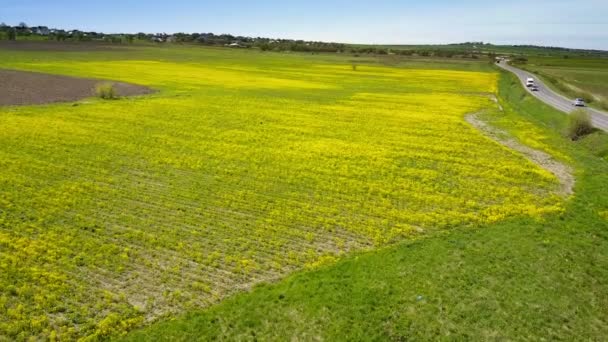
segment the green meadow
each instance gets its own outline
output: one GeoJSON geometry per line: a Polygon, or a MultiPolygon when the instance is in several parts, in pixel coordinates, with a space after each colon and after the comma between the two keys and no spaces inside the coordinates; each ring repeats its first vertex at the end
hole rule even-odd
{"type": "Polygon", "coordinates": [[[543,134],[548,144],[571,159],[576,168],[577,183],[574,196],[568,202],[564,213],[547,216],[540,221],[527,218],[511,218],[495,224],[457,228],[448,232],[426,236],[377,251],[354,255],[315,271],[301,272],[275,284],[257,286],[250,292],[237,295],[207,310],[193,312],[130,334],[124,340],[130,341],[259,340],[521,340],[602,340],[608,331],[608,199],[605,194],[608,177],[608,136],[599,132],[573,143],[561,134],[567,125],[567,117],[526,94],[514,76],[503,72],[499,84],[499,99],[506,111],[487,115],[485,119],[522,140],[529,134],[543,134]]]}
{"type": "Polygon", "coordinates": [[[156,90],[150,95],[108,101],[93,97],[72,103],[0,108],[0,340],[97,340],[120,338],[131,340],[263,340],[540,339],[600,339],[608,333],[608,196],[608,138],[600,131],[574,143],[563,137],[567,118],[528,96],[511,75],[499,72],[488,61],[303,54],[173,46],[116,48],[98,51],[32,51],[0,50],[0,68],[32,71],[136,83],[156,90]],[[546,153],[573,169],[576,180],[573,196],[560,192],[560,181],[554,174],[468,124],[465,117],[473,113],[523,144],[546,153]]]}

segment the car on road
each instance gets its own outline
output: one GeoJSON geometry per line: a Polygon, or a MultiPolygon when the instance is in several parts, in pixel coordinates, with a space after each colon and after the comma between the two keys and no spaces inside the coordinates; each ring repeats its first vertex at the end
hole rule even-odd
{"type": "Polygon", "coordinates": [[[526,81],[526,85],[527,87],[531,87],[534,86],[535,82],[534,84],[534,79],[532,78],[527,78],[526,81]]]}
{"type": "Polygon", "coordinates": [[[584,99],[580,98],[578,98],[573,101],[573,105],[579,107],[585,107],[585,103],[584,99]]]}
{"type": "Polygon", "coordinates": [[[540,89],[537,85],[533,85],[530,87],[531,91],[539,91],[540,89]]]}

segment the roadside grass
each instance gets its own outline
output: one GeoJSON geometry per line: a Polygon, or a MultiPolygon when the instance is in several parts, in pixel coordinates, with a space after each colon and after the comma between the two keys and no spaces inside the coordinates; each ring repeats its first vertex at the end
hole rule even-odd
{"type": "Polygon", "coordinates": [[[558,92],[570,98],[584,98],[590,106],[599,109],[608,110],[608,59],[604,58],[584,58],[530,57],[527,63],[518,65],[520,67],[537,74],[552,88],[558,92]]]}
{"type": "Polygon", "coordinates": [[[603,340],[608,334],[608,203],[608,164],[606,158],[607,135],[599,131],[574,142],[566,137],[567,116],[538,101],[524,91],[512,74],[502,72],[498,95],[504,112],[489,112],[484,119],[510,132],[524,143],[529,135],[537,137],[532,142],[544,147],[559,159],[568,160],[576,169],[577,182],[574,195],[567,203],[565,213],[548,215],[541,219],[515,218],[494,224],[458,229],[375,251],[352,256],[314,271],[301,272],[277,283],[257,286],[250,292],[237,295],[207,310],[198,311],[133,332],[124,341],[257,340],[440,340],[444,339],[507,340],[603,340]]]}
{"type": "Polygon", "coordinates": [[[590,113],[584,110],[576,110],[570,114],[569,119],[568,136],[573,140],[577,140],[584,136],[589,134],[594,131],[594,127],[592,123],[590,113]]]}

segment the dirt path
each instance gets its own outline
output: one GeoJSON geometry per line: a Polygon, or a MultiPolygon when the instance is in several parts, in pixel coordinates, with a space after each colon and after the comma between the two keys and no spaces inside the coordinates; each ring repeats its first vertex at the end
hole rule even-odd
{"type": "Polygon", "coordinates": [[[534,149],[522,144],[510,137],[507,133],[484,122],[479,119],[477,113],[466,115],[465,120],[471,125],[483,132],[487,136],[496,141],[504,146],[522,153],[526,158],[556,176],[561,185],[559,195],[566,196],[572,195],[575,182],[572,169],[568,166],[554,159],[548,154],[542,151],[534,149]]]}
{"type": "MultiPolygon", "coordinates": [[[[74,101],[93,96],[96,84],[107,82],[102,80],[70,77],[40,73],[11,70],[0,70],[0,106],[11,105],[27,105],[74,101]]],[[[137,85],[120,82],[112,82],[119,96],[130,96],[148,94],[153,92],[153,90],[144,86],[137,85]]]]}

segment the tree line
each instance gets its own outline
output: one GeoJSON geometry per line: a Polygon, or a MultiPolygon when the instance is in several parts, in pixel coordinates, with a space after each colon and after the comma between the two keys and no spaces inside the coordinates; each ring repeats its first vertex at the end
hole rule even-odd
{"type": "Polygon", "coordinates": [[[38,38],[38,40],[71,41],[99,41],[111,43],[130,43],[141,42],[164,43],[188,43],[215,46],[230,46],[244,48],[258,48],[264,51],[274,50],[281,51],[326,52],[342,52],[346,50],[346,44],[284,39],[273,39],[269,38],[236,36],[229,34],[199,33],[176,33],[172,34],[162,33],[146,33],[142,32],[134,34],[123,33],[119,34],[107,34],[102,32],[58,29],[45,26],[29,26],[25,23],[13,26],[1,22],[0,27],[0,39],[10,40],[38,38]]]}
{"type": "Polygon", "coordinates": [[[0,40],[26,40],[73,41],[77,42],[88,41],[93,41],[116,44],[150,43],[161,44],[165,43],[196,44],[210,46],[227,46],[235,48],[254,48],[263,51],[285,51],[319,53],[348,53],[356,55],[390,55],[450,58],[455,57],[476,59],[488,56],[488,51],[484,52],[480,49],[487,48],[492,44],[481,42],[470,42],[440,46],[366,46],[345,44],[339,43],[257,37],[236,36],[229,34],[199,33],[147,33],[141,32],[134,34],[129,33],[109,34],[102,32],[58,29],[45,26],[30,26],[22,22],[17,25],[11,26],[4,23],[0,23],[0,40]]]}

